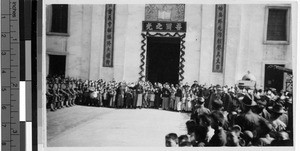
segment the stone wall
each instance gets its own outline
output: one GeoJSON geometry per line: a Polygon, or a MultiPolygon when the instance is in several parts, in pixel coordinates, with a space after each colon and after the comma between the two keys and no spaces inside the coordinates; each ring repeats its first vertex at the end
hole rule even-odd
{"type": "MultiPolygon", "coordinates": [[[[241,5],[235,4],[227,5],[227,15],[224,64],[224,69],[223,73],[216,73],[212,72],[213,47],[214,41],[215,5],[195,5],[187,4],[185,7],[185,20],[187,23],[185,58],[185,65],[184,82],[192,83],[194,80],[198,80],[201,84],[209,84],[234,85],[248,70],[255,75],[259,86],[263,86],[264,80],[264,65],[270,63],[284,64],[291,69],[292,66],[291,40],[289,45],[267,45],[263,43],[265,16],[265,5],[241,5]]],[[[142,21],[145,20],[145,5],[139,4],[125,5],[127,4],[116,4],[115,23],[114,56],[114,67],[112,68],[102,66],[104,34],[105,5],[70,5],[69,28],[69,36],[47,35],[47,54],[67,55],[66,75],[86,79],[96,79],[101,78],[106,80],[110,80],[114,79],[118,81],[137,81],[139,75],[141,60],[142,21]]],[[[51,14],[47,13],[47,24],[49,24],[49,17],[51,14]]],[[[47,58],[47,73],[49,63],[47,58]]]]}
{"type": "MultiPolygon", "coordinates": [[[[64,36],[52,34],[47,34],[46,41],[46,48],[47,54],[62,55],[66,55],[66,76],[67,76],[85,79],[97,79],[101,77],[100,72],[101,68],[100,64],[102,64],[103,44],[104,20],[104,11],[105,5],[69,5],[69,36],[64,36]]],[[[50,14],[46,14],[47,18],[47,23],[49,26],[50,22],[49,21],[51,17],[50,14]]],[[[49,56],[47,56],[47,73],[48,75],[49,56]]],[[[51,7],[47,7],[47,11],[51,11],[51,7]]],[[[107,77],[112,76],[112,74],[107,74],[107,77]]],[[[109,73],[108,71],[105,73],[109,73]]],[[[49,29],[46,30],[49,31],[49,29]]]]}

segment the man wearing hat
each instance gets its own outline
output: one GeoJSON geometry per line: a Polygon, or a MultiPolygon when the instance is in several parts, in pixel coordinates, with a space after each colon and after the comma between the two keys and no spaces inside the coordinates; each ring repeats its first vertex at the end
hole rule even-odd
{"type": "Polygon", "coordinates": [[[222,89],[220,85],[217,85],[215,86],[216,92],[213,92],[211,95],[210,99],[208,103],[208,107],[211,111],[212,109],[212,103],[214,100],[221,99],[222,91],[222,89]]]}
{"type": "Polygon", "coordinates": [[[212,122],[211,126],[214,130],[214,134],[211,139],[208,143],[207,146],[225,146],[227,142],[227,136],[224,128],[226,123],[226,120],[224,116],[221,112],[213,111],[210,116],[211,116],[212,120],[212,122]]]}
{"type": "Polygon", "coordinates": [[[267,122],[266,120],[257,114],[253,112],[253,111],[257,105],[257,104],[251,97],[246,94],[242,100],[241,102],[242,102],[243,109],[243,113],[236,118],[235,123],[236,124],[242,127],[242,131],[248,130],[252,132],[255,138],[257,135],[258,129],[262,123],[267,122]]]}
{"type": "Polygon", "coordinates": [[[286,130],[287,125],[283,122],[280,120],[280,116],[283,116],[281,115],[287,112],[285,111],[283,106],[280,104],[275,104],[275,105],[268,107],[269,112],[270,110],[271,116],[270,120],[269,120],[272,125],[273,128],[272,129],[273,132],[279,132],[285,130],[286,130]]]}
{"type": "Polygon", "coordinates": [[[255,98],[257,103],[257,107],[255,109],[255,113],[256,113],[261,116],[267,120],[269,120],[271,116],[271,114],[266,110],[267,102],[268,97],[264,96],[256,96],[255,98]]]}
{"type": "Polygon", "coordinates": [[[200,97],[198,102],[200,106],[196,111],[198,115],[199,116],[205,114],[209,115],[210,114],[210,110],[208,108],[204,107],[204,105],[205,99],[202,97],[200,97]]]}
{"type": "Polygon", "coordinates": [[[221,100],[223,101],[224,105],[224,111],[230,112],[232,104],[233,104],[232,98],[228,91],[228,89],[226,85],[225,88],[224,86],[221,94],[221,100]]]}

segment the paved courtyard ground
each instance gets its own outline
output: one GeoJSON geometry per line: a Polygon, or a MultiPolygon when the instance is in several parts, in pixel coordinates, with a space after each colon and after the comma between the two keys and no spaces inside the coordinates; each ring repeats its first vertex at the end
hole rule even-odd
{"type": "Polygon", "coordinates": [[[165,142],[164,138],[167,133],[174,132],[179,135],[186,134],[185,122],[189,119],[189,115],[185,113],[174,112],[154,109],[117,109],[97,107],[79,106],[76,106],[59,110],[52,112],[47,112],[47,141],[48,147],[110,147],[114,146],[147,147],[163,147],[165,142]]]}

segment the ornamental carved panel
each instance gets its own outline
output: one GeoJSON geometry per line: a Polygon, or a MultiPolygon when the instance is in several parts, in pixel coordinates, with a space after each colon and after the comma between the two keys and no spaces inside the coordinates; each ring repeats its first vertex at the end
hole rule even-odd
{"type": "Polygon", "coordinates": [[[185,5],[183,4],[146,4],[145,7],[145,21],[167,21],[182,22],[184,21],[185,11],[185,5]]]}

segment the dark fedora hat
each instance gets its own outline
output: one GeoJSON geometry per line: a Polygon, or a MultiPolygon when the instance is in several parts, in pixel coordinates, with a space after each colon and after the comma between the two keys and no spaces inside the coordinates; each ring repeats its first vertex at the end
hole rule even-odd
{"type": "Polygon", "coordinates": [[[280,104],[275,104],[275,105],[268,107],[269,111],[276,113],[286,113],[286,111],[285,111],[283,106],[280,104]]]}
{"type": "Polygon", "coordinates": [[[216,99],[212,101],[212,107],[215,109],[219,109],[223,107],[223,101],[220,99],[216,99]]]}
{"type": "Polygon", "coordinates": [[[255,106],[258,104],[253,100],[251,99],[249,95],[244,95],[244,97],[242,101],[243,104],[247,106],[255,106]]]}

